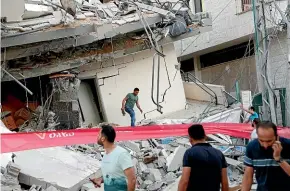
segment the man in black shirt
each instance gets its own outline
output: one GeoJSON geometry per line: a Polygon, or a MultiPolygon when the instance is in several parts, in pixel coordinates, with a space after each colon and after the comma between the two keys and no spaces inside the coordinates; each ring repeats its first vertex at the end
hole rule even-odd
{"type": "Polygon", "coordinates": [[[253,180],[253,175],[255,170],[255,172],[258,185],[257,191],[290,191],[290,140],[282,137],[279,138],[277,134],[277,129],[276,125],[271,122],[265,121],[267,122],[262,122],[257,125],[257,131],[258,139],[253,140],[247,145],[246,154],[244,159],[244,163],[246,166],[243,179],[242,186],[242,191],[250,191],[253,180]]]}
{"type": "Polygon", "coordinates": [[[192,190],[201,191],[220,191],[220,184],[222,187],[222,191],[228,191],[229,187],[228,185],[227,170],[227,164],[224,156],[221,151],[214,148],[209,144],[205,140],[206,136],[202,125],[193,125],[188,129],[189,139],[192,147],[186,151],[184,155],[183,162],[182,176],[179,183],[178,191],[194,191],[192,190]]]}

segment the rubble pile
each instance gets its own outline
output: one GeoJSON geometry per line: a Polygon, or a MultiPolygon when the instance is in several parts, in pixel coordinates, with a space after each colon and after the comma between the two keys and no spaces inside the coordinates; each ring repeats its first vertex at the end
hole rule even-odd
{"type": "MultiPolygon", "coordinates": [[[[31,191],[41,190],[44,191],[54,191],[66,189],[75,190],[94,191],[101,190],[104,188],[94,188],[94,185],[88,179],[101,177],[100,164],[105,151],[99,144],[85,144],[83,145],[75,145],[71,146],[23,151],[16,154],[15,163],[9,160],[9,153],[5,154],[6,158],[1,157],[4,161],[9,161],[6,168],[2,168],[1,181],[1,187],[4,190],[25,190],[22,185],[30,186],[31,191]],[[54,167],[59,168],[60,171],[53,176],[58,176],[65,175],[67,179],[76,179],[67,183],[63,181],[56,181],[55,177],[50,177],[50,175],[38,174],[39,172],[32,170],[33,167],[26,162],[35,156],[39,156],[39,166],[45,163],[48,167],[42,170],[47,173],[52,172],[54,167]],[[40,176],[44,179],[38,180],[40,176]],[[30,181],[26,181],[29,176],[30,181]],[[66,171],[72,171],[68,174],[66,171]],[[76,173],[80,173],[78,176],[76,173]]],[[[186,150],[191,147],[187,137],[166,137],[168,138],[143,140],[137,141],[127,141],[117,142],[117,144],[125,149],[131,154],[137,178],[136,190],[160,191],[163,190],[176,190],[182,171],[182,164],[183,156],[186,150]]],[[[230,183],[230,187],[234,188],[240,186],[244,167],[242,162],[245,151],[245,147],[241,145],[242,140],[219,134],[217,135],[208,135],[208,142],[214,147],[222,151],[226,157],[227,163],[229,164],[228,171],[228,175],[230,183]]],[[[39,167],[35,166],[36,170],[39,167]]]]}
{"type": "MultiPolygon", "coordinates": [[[[127,150],[131,154],[137,177],[137,190],[143,190],[155,191],[164,190],[174,190],[171,187],[178,182],[182,172],[182,164],[183,156],[186,150],[191,147],[187,137],[167,137],[169,138],[157,139],[151,139],[139,141],[128,141],[118,142],[117,144],[127,150]]],[[[222,151],[225,155],[229,165],[228,170],[228,174],[230,183],[230,187],[236,187],[240,185],[242,181],[243,169],[243,156],[245,152],[245,146],[229,146],[229,142],[225,145],[212,139],[209,139],[209,143],[214,147],[222,151]]],[[[81,145],[67,146],[68,149],[83,153],[100,161],[102,160],[102,156],[105,152],[103,148],[96,144],[90,144],[88,145],[81,145]]],[[[84,187],[88,187],[93,186],[92,183],[86,183],[84,187]]],[[[222,136],[214,135],[224,140],[222,136]]],[[[235,141],[241,141],[240,139],[231,139],[235,141]]]]}
{"type": "Polygon", "coordinates": [[[153,16],[157,13],[163,16],[164,20],[161,27],[154,31],[156,33],[162,34],[159,39],[163,38],[166,33],[173,37],[178,36],[187,32],[191,32],[195,25],[209,24],[204,21],[202,23],[202,19],[209,18],[209,14],[200,14],[192,15],[188,4],[182,1],[177,1],[173,3],[161,3],[158,1],[143,1],[142,3],[131,1],[108,1],[103,3],[98,0],[80,1],[68,1],[56,0],[52,1],[48,0],[36,1],[31,2],[25,2],[25,7],[22,18],[9,18],[9,14],[6,19],[7,23],[3,24],[4,30],[1,30],[1,36],[7,36],[16,35],[43,30],[63,24],[67,26],[76,26],[82,23],[86,24],[93,23],[100,25],[111,23],[116,26],[120,26],[132,22],[138,21],[143,17],[153,16]],[[16,21],[21,23],[16,25],[16,21]],[[138,12],[142,9],[142,13],[138,12]],[[27,19],[31,19],[28,22],[27,19]]]}

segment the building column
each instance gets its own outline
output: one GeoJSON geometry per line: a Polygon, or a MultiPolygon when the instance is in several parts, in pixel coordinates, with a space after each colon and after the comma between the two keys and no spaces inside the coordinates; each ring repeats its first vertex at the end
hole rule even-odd
{"type": "Polygon", "coordinates": [[[194,56],[194,67],[195,75],[198,79],[203,80],[201,79],[202,75],[201,77],[200,62],[200,57],[198,56],[194,56]]]}

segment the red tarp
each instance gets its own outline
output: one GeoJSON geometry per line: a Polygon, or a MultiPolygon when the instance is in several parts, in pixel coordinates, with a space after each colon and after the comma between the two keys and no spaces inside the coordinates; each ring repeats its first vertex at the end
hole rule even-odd
{"type": "MultiPolygon", "coordinates": [[[[34,149],[51,147],[68,145],[96,143],[99,130],[101,130],[97,128],[90,129],[84,129],[66,130],[58,131],[40,132],[18,133],[9,133],[1,134],[1,152],[4,153],[11,152],[34,149]]],[[[136,140],[148,139],[153,138],[162,138],[167,137],[182,136],[187,135],[187,130],[190,124],[175,124],[171,125],[164,125],[142,126],[133,128],[129,127],[121,127],[115,128],[117,133],[117,141],[136,140]]],[[[251,133],[253,129],[249,124],[231,123],[205,123],[203,124],[206,134],[215,134],[219,133],[221,134],[228,135],[239,138],[249,138],[251,133]]],[[[280,129],[279,134],[284,137],[290,138],[290,129],[286,128],[287,129],[280,129]]]]}

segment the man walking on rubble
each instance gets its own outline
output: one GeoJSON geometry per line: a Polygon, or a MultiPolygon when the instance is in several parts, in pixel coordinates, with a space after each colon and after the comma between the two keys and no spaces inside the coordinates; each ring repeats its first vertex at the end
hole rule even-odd
{"type": "Polygon", "coordinates": [[[229,187],[228,185],[227,168],[227,163],[224,156],[221,151],[214,148],[209,144],[205,140],[206,136],[202,125],[193,125],[188,129],[189,139],[192,147],[185,152],[183,160],[183,164],[182,175],[178,187],[178,191],[190,191],[194,190],[199,191],[220,191],[220,186],[222,191],[228,191],[229,187]]]}
{"type": "Polygon", "coordinates": [[[137,108],[139,109],[142,114],[143,112],[139,104],[138,96],[139,92],[139,89],[137,88],[135,88],[133,92],[134,93],[128,93],[126,97],[123,99],[122,104],[122,108],[121,108],[123,115],[125,115],[125,111],[130,115],[131,119],[131,126],[133,127],[135,126],[135,122],[136,120],[134,108],[134,107],[136,103],[137,108]]]}
{"type": "Polygon", "coordinates": [[[257,132],[258,138],[250,142],[247,146],[246,151],[246,155],[244,158],[244,163],[246,166],[243,179],[242,186],[242,191],[250,191],[253,181],[253,176],[255,171],[258,186],[257,191],[290,191],[290,139],[283,138],[278,136],[277,131],[276,125],[271,122],[267,121],[266,122],[262,122],[257,125],[257,132]]]}
{"type": "Polygon", "coordinates": [[[113,127],[108,125],[103,125],[98,137],[98,144],[104,146],[105,152],[101,163],[102,177],[103,178],[95,179],[90,180],[94,183],[95,187],[100,187],[102,182],[104,182],[104,191],[135,191],[136,179],[134,169],[131,157],[129,153],[125,149],[114,144],[116,133],[113,127]]]}
{"type": "Polygon", "coordinates": [[[247,113],[251,114],[248,120],[246,121],[245,122],[245,123],[249,123],[249,122],[253,123],[253,120],[260,117],[258,115],[255,111],[255,109],[252,105],[249,109],[247,109],[242,106],[241,105],[242,110],[246,111],[247,113]]]}

